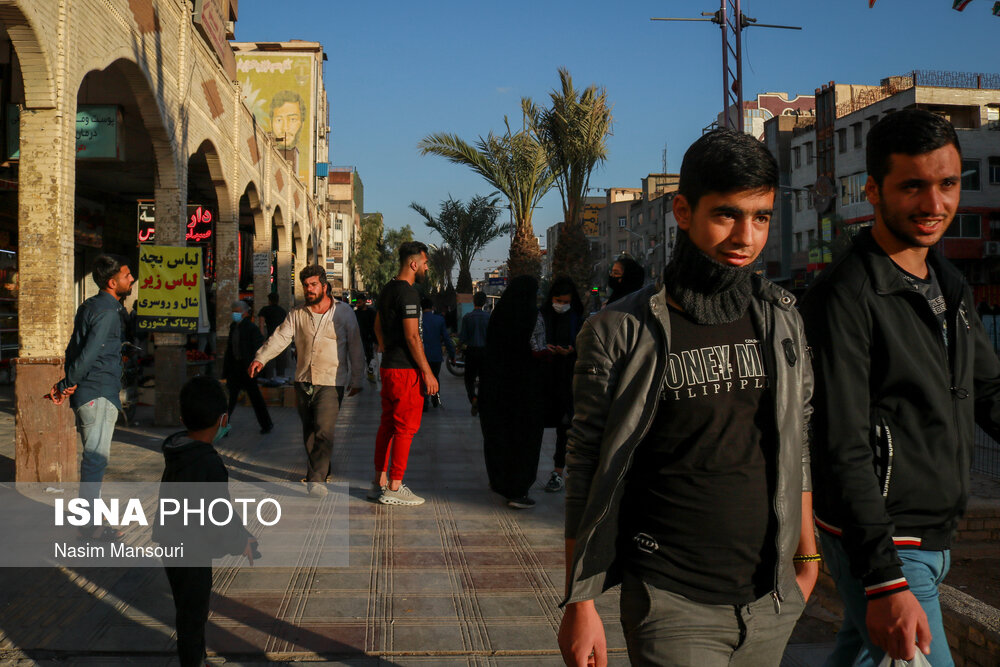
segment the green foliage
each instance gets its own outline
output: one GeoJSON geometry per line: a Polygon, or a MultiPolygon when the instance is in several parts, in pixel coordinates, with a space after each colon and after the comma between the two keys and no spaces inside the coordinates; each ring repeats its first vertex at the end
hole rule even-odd
{"type": "Polygon", "coordinates": [[[425,218],[425,224],[438,233],[453,251],[459,265],[459,274],[456,289],[460,293],[471,293],[473,288],[470,266],[475,256],[490,242],[511,230],[511,225],[497,223],[499,212],[497,205],[499,199],[478,195],[471,198],[467,205],[450,197],[441,203],[441,212],[436,219],[424,207],[414,202],[409,206],[415,211],[425,218]]]}
{"type": "Polygon", "coordinates": [[[413,240],[413,230],[407,225],[399,229],[384,229],[382,215],[378,213],[361,217],[361,239],[356,250],[356,263],[366,288],[370,294],[377,296],[386,284],[399,273],[398,249],[402,244],[413,240]]]}
{"type": "Polygon", "coordinates": [[[438,246],[430,244],[429,262],[431,270],[431,279],[427,282],[433,286],[437,292],[442,293],[450,289],[453,289],[451,275],[456,261],[455,253],[452,248],[447,245],[438,246]]]}
{"type": "Polygon", "coordinates": [[[564,224],[554,250],[553,275],[568,275],[574,279],[579,289],[586,290],[591,270],[589,244],[582,230],[582,209],[591,174],[596,166],[604,162],[608,155],[607,139],[612,133],[613,121],[606,91],[592,84],[581,92],[575,89],[570,72],[565,68],[559,68],[560,89],[550,92],[551,108],[540,108],[528,98],[522,98],[522,110],[541,146],[545,149],[550,170],[555,176],[563,207],[564,224]]]}
{"type": "Polygon", "coordinates": [[[455,163],[467,166],[477,173],[508,199],[515,222],[516,230],[508,264],[510,275],[532,274],[537,277],[540,265],[540,250],[535,238],[531,220],[534,208],[554,183],[554,174],[550,168],[547,154],[536,136],[527,127],[513,133],[505,116],[505,134],[497,136],[491,132],[485,137],[480,136],[473,145],[454,134],[440,133],[429,135],[419,142],[418,148],[422,155],[432,154],[441,156],[455,163]]]}

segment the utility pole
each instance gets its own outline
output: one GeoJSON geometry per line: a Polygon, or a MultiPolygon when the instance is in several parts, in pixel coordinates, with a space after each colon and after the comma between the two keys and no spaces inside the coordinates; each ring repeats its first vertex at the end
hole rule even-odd
{"type": "Polygon", "coordinates": [[[720,0],[720,9],[715,12],[702,12],[701,16],[710,18],[651,18],[650,21],[696,21],[713,22],[720,26],[722,33],[722,44],[723,106],[724,126],[743,133],[742,44],[742,32],[744,28],[755,27],[801,30],[801,27],[757,23],[757,19],[747,17],[742,13],[740,0],[720,0]],[[730,108],[735,108],[735,113],[730,114],[730,108]]]}

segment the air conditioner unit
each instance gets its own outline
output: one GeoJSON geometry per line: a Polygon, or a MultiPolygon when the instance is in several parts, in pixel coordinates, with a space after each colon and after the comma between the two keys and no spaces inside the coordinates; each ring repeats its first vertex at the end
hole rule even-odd
{"type": "Polygon", "coordinates": [[[994,241],[983,242],[983,257],[991,257],[1000,255],[1000,242],[994,241]]]}

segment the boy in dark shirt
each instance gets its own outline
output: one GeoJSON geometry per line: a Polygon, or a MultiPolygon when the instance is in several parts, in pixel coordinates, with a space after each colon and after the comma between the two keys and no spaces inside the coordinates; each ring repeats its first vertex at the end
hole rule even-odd
{"type": "MultiPolygon", "coordinates": [[[[212,579],[211,559],[230,554],[245,554],[252,565],[256,552],[257,541],[236,519],[223,526],[183,526],[181,517],[177,516],[173,522],[157,521],[154,526],[153,539],[162,545],[176,545],[184,543],[187,555],[182,565],[165,567],[176,609],[177,651],[182,667],[203,665],[205,653],[205,628],[208,618],[212,579]]],[[[213,445],[229,431],[226,392],[218,381],[210,377],[198,376],[188,381],[181,390],[180,401],[181,419],[187,430],[173,434],[165,439],[162,447],[165,459],[165,468],[161,480],[161,497],[175,497],[162,485],[172,483],[201,483],[228,484],[228,473],[221,458],[213,445]]],[[[230,500],[228,490],[221,493],[219,486],[206,487],[205,505],[218,496],[230,500]]],[[[194,499],[189,492],[187,501],[190,505],[194,499]]]]}

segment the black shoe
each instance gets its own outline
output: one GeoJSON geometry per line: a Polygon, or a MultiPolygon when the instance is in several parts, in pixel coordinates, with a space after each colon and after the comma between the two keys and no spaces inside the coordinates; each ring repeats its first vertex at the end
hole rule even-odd
{"type": "Polygon", "coordinates": [[[526,495],[518,498],[509,498],[507,503],[509,507],[516,509],[529,509],[535,506],[535,501],[526,495]]]}
{"type": "Polygon", "coordinates": [[[441,399],[439,394],[434,394],[430,396],[431,405],[435,408],[442,407],[441,399]]]}
{"type": "Polygon", "coordinates": [[[273,423],[268,425],[260,429],[260,434],[267,434],[271,432],[274,427],[273,423]]]}

